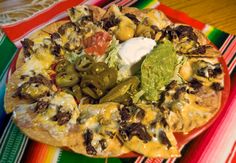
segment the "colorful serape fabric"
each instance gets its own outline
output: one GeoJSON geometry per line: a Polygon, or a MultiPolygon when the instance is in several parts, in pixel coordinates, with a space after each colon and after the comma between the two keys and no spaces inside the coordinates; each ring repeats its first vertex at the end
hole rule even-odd
{"type": "Polygon", "coordinates": [[[117,0],[113,1],[105,0],[90,0],[86,1],[78,0],[65,0],[54,4],[48,8],[33,15],[29,18],[9,25],[4,25],[0,28],[4,31],[0,31],[0,163],[14,162],[33,163],[55,163],[96,162],[111,162],[118,163],[122,162],[126,163],[133,162],[144,162],[148,163],[169,162],[199,162],[203,163],[228,162],[236,162],[236,131],[234,127],[236,123],[236,113],[234,110],[236,107],[236,71],[235,67],[236,63],[236,40],[235,36],[228,34],[209,25],[205,24],[193,19],[181,12],[172,9],[162,4],[155,0],[117,0]],[[231,92],[228,101],[221,114],[210,128],[183,147],[181,153],[183,157],[176,159],[163,160],[159,158],[148,158],[141,156],[134,158],[119,158],[99,159],[91,158],[58,148],[36,142],[29,139],[16,127],[12,121],[11,115],[6,115],[4,111],[4,96],[6,83],[14,69],[16,59],[18,50],[21,47],[20,40],[28,36],[34,31],[42,28],[50,23],[66,17],[66,9],[67,9],[79,4],[91,4],[100,6],[105,8],[114,3],[123,6],[133,6],[141,9],[148,8],[155,8],[162,11],[172,20],[176,22],[188,24],[202,31],[216,47],[220,50],[227,65],[231,80],[231,92]]]}

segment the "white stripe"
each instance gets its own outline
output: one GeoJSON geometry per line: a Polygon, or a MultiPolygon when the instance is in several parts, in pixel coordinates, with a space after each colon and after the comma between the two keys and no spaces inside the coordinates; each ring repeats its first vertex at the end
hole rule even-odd
{"type": "Polygon", "coordinates": [[[57,148],[55,154],[54,155],[54,159],[53,157],[52,163],[57,163],[58,159],[59,157],[60,159],[61,153],[61,149],[59,148],[57,148]]]}
{"type": "Polygon", "coordinates": [[[20,151],[19,150],[18,154],[16,158],[15,163],[20,163],[21,161],[21,159],[25,150],[26,144],[27,146],[28,138],[29,137],[24,136],[24,138],[22,142],[20,149],[19,147],[20,151]]]}
{"type": "MultiPolygon", "coordinates": [[[[213,27],[211,25],[205,24],[204,29],[203,27],[202,31],[206,36],[206,33],[209,33],[208,29],[210,28],[213,29],[213,27]]],[[[212,30],[211,29],[211,31],[212,31],[212,30]]]]}
{"type": "Polygon", "coordinates": [[[0,46],[6,37],[5,33],[2,38],[1,36],[0,44],[0,46]]]}
{"type": "Polygon", "coordinates": [[[1,143],[0,149],[0,153],[2,153],[2,151],[3,147],[8,135],[9,135],[10,129],[12,127],[13,123],[12,124],[12,119],[11,117],[6,127],[5,128],[0,140],[0,145],[1,143]]]}

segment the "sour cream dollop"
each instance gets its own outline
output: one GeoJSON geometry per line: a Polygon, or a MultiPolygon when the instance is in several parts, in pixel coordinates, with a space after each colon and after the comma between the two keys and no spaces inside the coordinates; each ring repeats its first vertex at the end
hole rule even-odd
{"type": "Polygon", "coordinates": [[[132,65],[138,62],[146,55],[151,51],[156,44],[155,40],[148,38],[140,37],[137,37],[130,39],[126,41],[121,44],[119,50],[119,54],[123,62],[128,65],[132,65]]]}

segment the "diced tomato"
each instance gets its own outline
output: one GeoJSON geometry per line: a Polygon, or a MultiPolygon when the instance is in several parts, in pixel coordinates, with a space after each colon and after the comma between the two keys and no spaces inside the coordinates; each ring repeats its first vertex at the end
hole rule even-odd
{"type": "Polygon", "coordinates": [[[87,38],[83,41],[83,44],[85,48],[85,52],[88,54],[103,55],[107,49],[109,45],[109,44],[112,39],[111,35],[109,33],[100,31],[101,32],[97,32],[93,35],[87,38]]]}

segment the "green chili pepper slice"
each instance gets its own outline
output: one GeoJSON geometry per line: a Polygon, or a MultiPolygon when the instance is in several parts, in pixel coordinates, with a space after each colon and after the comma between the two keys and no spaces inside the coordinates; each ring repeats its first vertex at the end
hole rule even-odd
{"type": "Polygon", "coordinates": [[[109,68],[107,64],[103,62],[98,62],[93,64],[92,63],[91,69],[92,70],[90,70],[92,74],[98,74],[108,69],[109,68]]]}
{"type": "Polygon", "coordinates": [[[116,85],[117,77],[117,70],[114,68],[109,68],[103,71],[103,72],[99,74],[99,77],[102,79],[104,87],[106,88],[104,89],[109,89],[113,87],[114,87],[115,83],[116,85]]]}
{"type": "Polygon", "coordinates": [[[113,100],[113,102],[121,103],[125,105],[129,105],[132,100],[132,98],[131,98],[129,93],[128,93],[124,94],[124,95],[113,100]]]}
{"type": "Polygon", "coordinates": [[[82,92],[86,95],[87,95],[93,98],[94,99],[98,99],[99,98],[95,92],[90,88],[88,87],[84,87],[86,88],[82,88],[82,92]]]}
{"type": "Polygon", "coordinates": [[[57,86],[62,87],[71,87],[73,86],[79,82],[79,78],[77,74],[75,73],[73,73],[61,72],[57,74],[56,77],[56,81],[55,79],[57,86]]]}
{"type": "Polygon", "coordinates": [[[103,81],[98,77],[100,76],[94,75],[85,75],[82,79],[80,85],[83,89],[85,87],[96,88],[101,90],[105,90],[104,89],[103,81]]]}
{"type": "Polygon", "coordinates": [[[88,71],[93,63],[94,63],[94,59],[91,57],[93,56],[85,55],[80,57],[76,60],[75,65],[75,67],[77,71],[88,71]]]}
{"type": "Polygon", "coordinates": [[[137,87],[140,81],[139,81],[138,77],[134,76],[133,76],[128,79],[122,82],[110,90],[105,96],[100,99],[100,103],[109,102],[113,101],[119,98],[120,98],[128,92],[128,91],[131,92],[135,91],[135,90],[137,87]]]}
{"type": "Polygon", "coordinates": [[[66,68],[70,63],[70,62],[66,60],[62,60],[58,62],[55,68],[55,70],[58,74],[59,72],[63,72],[67,69],[66,68]]]}
{"type": "Polygon", "coordinates": [[[77,73],[76,68],[75,70],[75,65],[73,64],[68,64],[65,69],[66,72],[69,73],[77,73]]]}
{"type": "Polygon", "coordinates": [[[78,100],[79,101],[82,97],[82,93],[81,89],[79,85],[76,85],[72,87],[73,95],[75,96],[76,100],[78,100]]]}
{"type": "Polygon", "coordinates": [[[62,88],[62,92],[63,91],[66,93],[73,95],[73,93],[71,89],[69,88],[62,88]]]}

